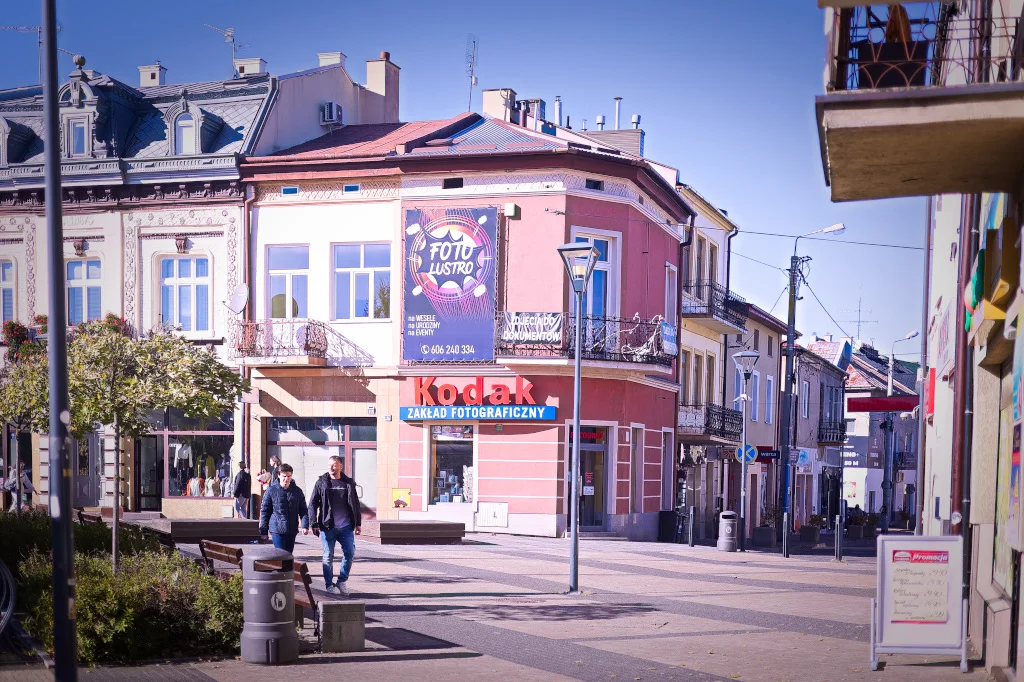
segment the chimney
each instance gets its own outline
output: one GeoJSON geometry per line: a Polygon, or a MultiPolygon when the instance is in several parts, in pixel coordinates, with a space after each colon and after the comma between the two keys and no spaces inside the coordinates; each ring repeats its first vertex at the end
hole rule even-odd
{"type": "Polygon", "coordinates": [[[321,67],[339,64],[343,66],[347,58],[343,53],[339,51],[334,52],[323,52],[317,53],[320,68],[321,67]]]}
{"type": "Polygon", "coordinates": [[[234,59],[234,67],[240,78],[267,72],[267,62],[261,58],[255,57],[249,57],[247,58],[238,58],[234,59]]]}
{"type": "Polygon", "coordinates": [[[597,115],[595,120],[598,130],[603,130],[605,123],[605,115],[597,115]]]}
{"type": "Polygon", "coordinates": [[[554,112],[556,123],[560,128],[563,124],[562,115],[562,103],[560,97],[560,95],[556,95],[554,106],[554,112]]]}
{"type": "Polygon", "coordinates": [[[620,130],[620,108],[623,97],[614,97],[615,105],[614,124],[615,130],[620,130]]]}
{"type": "Polygon", "coordinates": [[[519,125],[525,128],[528,127],[528,119],[530,111],[530,104],[528,100],[519,101],[519,125]]]}
{"type": "Polygon", "coordinates": [[[583,120],[581,131],[586,132],[587,130],[586,125],[587,121],[588,120],[584,119],[583,120]]]}
{"type": "Polygon", "coordinates": [[[641,116],[638,114],[633,114],[631,120],[633,129],[639,129],[640,127],[641,116]]]}
{"type": "Polygon", "coordinates": [[[485,115],[492,117],[505,122],[512,122],[512,112],[515,108],[516,92],[509,88],[500,88],[498,89],[485,89],[482,93],[482,108],[485,115]]]}
{"type": "Polygon", "coordinates": [[[152,65],[140,66],[138,67],[140,79],[140,87],[166,85],[165,79],[167,69],[161,65],[158,60],[152,65]]]}
{"type": "Polygon", "coordinates": [[[399,74],[400,68],[391,61],[389,52],[381,51],[378,60],[367,60],[367,68],[366,89],[380,96],[383,101],[382,111],[379,120],[360,121],[366,123],[393,123],[399,121],[399,74]]]}

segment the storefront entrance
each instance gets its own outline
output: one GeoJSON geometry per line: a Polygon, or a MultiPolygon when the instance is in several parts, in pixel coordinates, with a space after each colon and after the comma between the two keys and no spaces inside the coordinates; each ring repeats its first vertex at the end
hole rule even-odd
{"type": "Polygon", "coordinates": [[[103,468],[102,455],[102,434],[94,433],[81,441],[75,441],[71,438],[71,450],[70,455],[73,466],[73,505],[80,507],[95,507],[100,505],[102,493],[101,478],[103,468]]]}
{"type": "MultiPolygon", "coordinates": [[[[582,530],[604,530],[606,523],[606,489],[607,429],[603,427],[590,427],[583,425],[581,429],[580,452],[581,486],[580,511],[580,526],[582,530]]],[[[572,434],[570,429],[569,466],[571,470],[571,444],[572,434]]]]}
{"type": "Polygon", "coordinates": [[[432,476],[429,484],[431,488],[431,504],[472,502],[473,497],[472,489],[473,465],[473,426],[453,426],[431,425],[432,456],[432,476]]]}
{"type": "Polygon", "coordinates": [[[136,485],[137,495],[137,503],[134,507],[142,511],[160,511],[162,498],[164,475],[164,438],[155,436],[148,436],[141,439],[137,445],[136,485]]]}

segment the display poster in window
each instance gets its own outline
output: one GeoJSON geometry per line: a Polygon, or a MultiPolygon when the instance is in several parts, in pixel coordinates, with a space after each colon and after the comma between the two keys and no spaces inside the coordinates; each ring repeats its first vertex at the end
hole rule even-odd
{"type": "Polygon", "coordinates": [[[494,360],[497,220],[497,207],[448,209],[436,208],[407,210],[405,214],[404,340],[403,361],[487,361],[494,360]]]}

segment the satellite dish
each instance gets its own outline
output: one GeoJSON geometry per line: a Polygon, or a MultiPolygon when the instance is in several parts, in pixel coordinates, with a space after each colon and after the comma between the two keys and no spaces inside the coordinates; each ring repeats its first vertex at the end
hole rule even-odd
{"type": "Polygon", "coordinates": [[[244,310],[249,298],[249,287],[245,284],[239,284],[233,291],[229,300],[224,303],[234,314],[239,314],[244,310]]]}

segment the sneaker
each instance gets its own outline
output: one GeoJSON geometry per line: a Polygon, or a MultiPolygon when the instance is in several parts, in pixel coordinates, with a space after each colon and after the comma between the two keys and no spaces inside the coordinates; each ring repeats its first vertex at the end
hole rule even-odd
{"type": "Polygon", "coordinates": [[[329,594],[340,594],[340,590],[338,586],[334,585],[331,585],[327,586],[325,591],[329,594]]]}
{"type": "Polygon", "coordinates": [[[346,595],[352,594],[346,583],[339,583],[335,588],[339,594],[346,595]]]}

